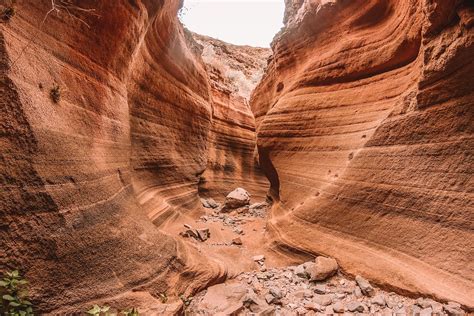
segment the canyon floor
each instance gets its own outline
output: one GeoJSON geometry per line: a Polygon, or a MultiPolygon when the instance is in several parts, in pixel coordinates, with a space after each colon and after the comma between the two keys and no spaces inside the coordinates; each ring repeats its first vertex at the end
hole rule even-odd
{"type": "Polygon", "coordinates": [[[211,286],[192,297],[181,297],[183,304],[171,305],[171,309],[179,309],[187,315],[332,315],[336,314],[353,315],[466,315],[458,302],[441,303],[426,297],[405,296],[373,286],[361,276],[351,277],[337,267],[329,268],[325,275],[317,280],[311,280],[311,268],[314,260],[304,262],[292,256],[285,256],[283,252],[268,246],[269,233],[266,227],[271,206],[271,201],[258,201],[250,205],[228,210],[223,209],[224,201],[217,202],[212,199],[201,199],[207,213],[198,218],[188,217],[163,226],[164,231],[172,235],[179,235],[185,243],[207,257],[220,261],[229,271],[229,279],[222,283],[211,286]]]}
{"type": "MultiPolygon", "coordinates": [[[[474,4],[468,0],[285,0],[283,25],[268,48],[235,45],[189,31],[178,19],[184,1],[172,0],[0,0],[0,275],[15,271],[28,281],[28,300],[38,315],[74,315],[86,312],[92,305],[109,306],[114,312],[136,307],[142,315],[292,315],[330,314],[461,315],[474,310],[474,4]]],[[[0,311],[18,305],[2,292],[0,311]]]]}

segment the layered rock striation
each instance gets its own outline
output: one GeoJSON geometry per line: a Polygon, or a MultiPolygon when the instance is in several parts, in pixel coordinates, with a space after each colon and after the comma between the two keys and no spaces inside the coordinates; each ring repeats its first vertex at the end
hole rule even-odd
{"type": "Polygon", "coordinates": [[[237,187],[243,187],[250,191],[253,197],[259,199],[265,198],[268,182],[259,167],[255,152],[256,143],[255,120],[249,105],[250,95],[263,74],[271,53],[271,49],[233,45],[203,35],[193,34],[194,38],[200,47],[201,55],[208,71],[212,100],[212,123],[209,138],[208,166],[200,178],[199,191],[201,195],[207,197],[220,198],[237,187]]]}
{"type": "MultiPolygon", "coordinates": [[[[0,235],[1,239],[0,270],[19,268],[30,281],[35,312],[69,313],[87,308],[93,303],[115,300],[118,307],[159,305],[159,293],[190,295],[192,291],[225,276],[226,272],[222,265],[201,256],[176,238],[163,234],[158,227],[167,221],[202,212],[197,188],[203,173],[209,166],[210,157],[224,168],[239,165],[225,172],[225,182],[238,183],[245,178],[246,184],[255,180],[261,196],[265,191],[264,175],[254,175],[255,124],[249,108],[239,101],[212,101],[218,96],[213,89],[198,46],[177,20],[180,1],[25,1],[14,3],[15,15],[1,25],[1,37],[2,139],[0,235]],[[221,128],[214,116],[226,118],[221,128]]],[[[214,187],[225,186],[217,182],[214,187]]]]}
{"type": "Polygon", "coordinates": [[[362,273],[381,285],[412,293],[422,293],[444,299],[456,300],[474,308],[474,273],[472,262],[474,255],[473,181],[474,141],[473,135],[474,93],[472,78],[474,71],[474,9],[470,1],[398,1],[382,0],[360,1],[309,1],[287,1],[286,26],[277,36],[272,45],[274,54],[262,81],[253,93],[251,104],[257,120],[258,149],[261,163],[271,183],[271,194],[280,202],[274,206],[270,223],[275,241],[302,250],[336,257],[343,269],[351,274],[362,273]]]}

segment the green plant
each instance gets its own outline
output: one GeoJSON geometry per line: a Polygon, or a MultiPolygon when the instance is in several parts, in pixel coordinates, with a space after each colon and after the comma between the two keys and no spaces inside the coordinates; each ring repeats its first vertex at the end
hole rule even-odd
{"type": "Polygon", "coordinates": [[[108,312],[110,308],[109,306],[104,306],[94,305],[91,309],[87,311],[87,314],[91,315],[98,316],[103,314],[107,316],[109,316],[113,315],[108,312]]]}
{"type": "Polygon", "coordinates": [[[191,304],[191,303],[193,299],[193,297],[191,296],[187,297],[182,294],[180,295],[179,296],[179,297],[182,301],[186,308],[187,307],[191,304]]]}
{"type": "Polygon", "coordinates": [[[159,294],[160,299],[163,304],[167,303],[168,299],[166,292],[162,293],[159,294]]]}
{"type": "Polygon", "coordinates": [[[61,87],[59,85],[56,84],[51,88],[50,92],[50,96],[52,100],[54,103],[58,103],[60,101],[61,97],[61,87]]]}
{"type": "Polygon", "coordinates": [[[0,290],[2,297],[2,304],[0,312],[4,315],[11,316],[24,316],[33,315],[33,311],[32,304],[28,299],[28,292],[25,287],[28,281],[22,278],[18,270],[15,270],[11,272],[7,272],[3,278],[0,282],[0,290]]]}
{"type": "Polygon", "coordinates": [[[132,309],[128,309],[121,312],[123,314],[126,316],[139,316],[139,313],[137,308],[130,308],[132,309]]]}

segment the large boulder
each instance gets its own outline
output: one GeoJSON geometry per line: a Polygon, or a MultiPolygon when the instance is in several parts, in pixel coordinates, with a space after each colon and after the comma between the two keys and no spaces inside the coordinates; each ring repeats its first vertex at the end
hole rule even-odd
{"type": "Polygon", "coordinates": [[[309,267],[310,281],[321,281],[326,279],[336,273],[338,269],[338,265],[336,259],[330,258],[320,256],[315,259],[315,263],[309,267]]]}
{"type": "Polygon", "coordinates": [[[239,208],[250,204],[250,195],[246,190],[241,188],[238,188],[233,191],[229,193],[226,197],[224,204],[224,209],[230,210],[233,209],[239,208]]]}

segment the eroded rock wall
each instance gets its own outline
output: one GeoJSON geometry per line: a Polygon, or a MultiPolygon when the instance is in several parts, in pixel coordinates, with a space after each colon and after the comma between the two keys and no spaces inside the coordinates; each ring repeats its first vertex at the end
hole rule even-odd
{"type": "Polygon", "coordinates": [[[57,2],[72,6],[51,8],[51,1],[25,1],[15,2],[15,16],[1,25],[2,148],[1,179],[0,270],[19,268],[30,281],[36,312],[70,313],[90,307],[93,302],[109,302],[116,299],[114,307],[151,306],[158,302],[159,293],[167,292],[171,296],[190,292],[224,275],[222,268],[204,258],[197,259],[196,252],[175,239],[163,234],[152,222],[159,224],[164,220],[200,208],[197,183],[207,164],[212,107],[207,73],[200,57],[193,49],[176,17],[179,1],[93,1],[57,2]],[[53,102],[50,91],[59,86],[59,102],[53,102]]]}
{"type": "Polygon", "coordinates": [[[250,192],[254,201],[264,200],[268,186],[268,182],[258,165],[256,150],[255,120],[249,104],[250,95],[263,74],[272,50],[265,48],[233,45],[205,36],[192,34],[199,45],[199,49],[208,72],[212,98],[212,123],[209,138],[209,147],[207,168],[201,176],[199,186],[200,195],[204,197],[210,197],[220,200],[237,187],[242,187],[250,192]]]}
{"type": "Polygon", "coordinates": [[[266,74],[253,94],[251,105],[256,116],[258,144],[261,163],[271,182],[271,193],[281,201],[274,206],[270,224],[276,241],[302,250],[334,256],[349,274],[361,273],[383,286],[390,286],[404,291],[459,301],[474,308],[474,273],[472,262],[474,255],[473,160],[474,89],[472,78],[474,71],[474,16],[472,3],[468,1],[398,1],[382,0],[360,1],[334,1],[287,1],[286,26],[273,42],[274,55],[266,74]]]}

